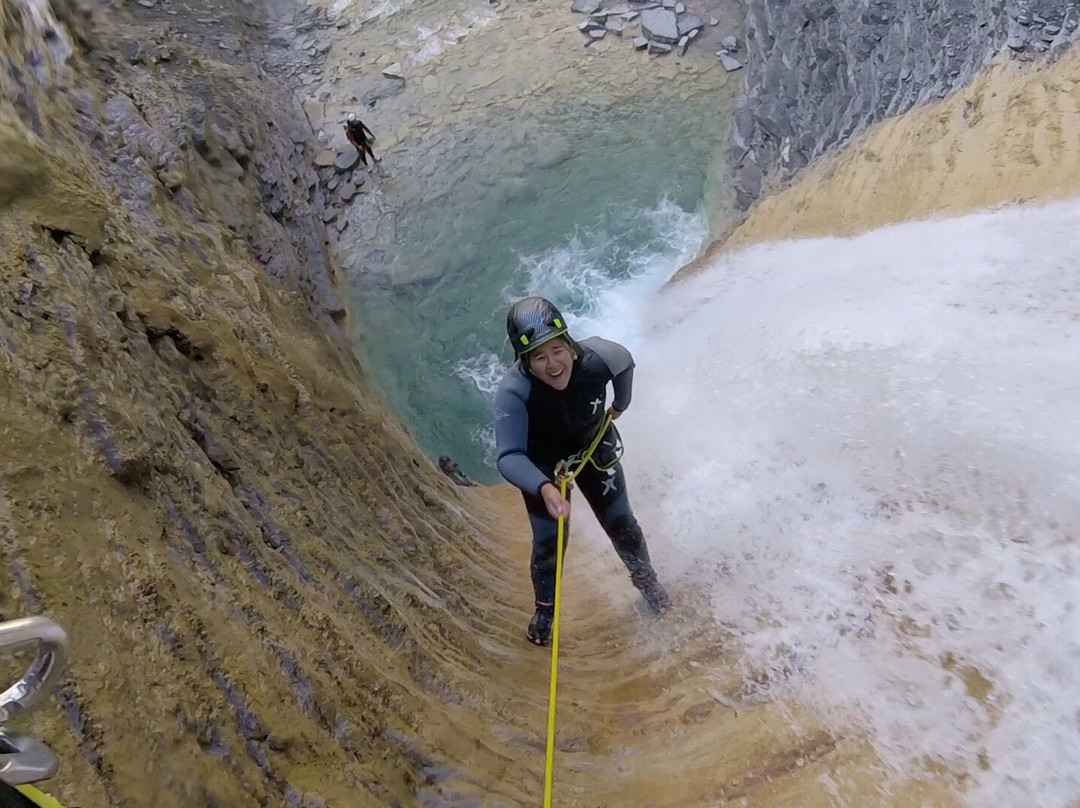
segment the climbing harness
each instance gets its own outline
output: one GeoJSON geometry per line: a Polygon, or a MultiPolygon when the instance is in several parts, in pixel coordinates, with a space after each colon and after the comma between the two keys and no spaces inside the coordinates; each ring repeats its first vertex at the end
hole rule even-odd
{"type": "Polygon", "coordinates": [[[46,745],[32,736],[7,730],[3,727],[10,719],[26,714],[52,690],[62,674],[67,661],[68,639],[62,627],[48,618],[37,616],[0,623],[0,654],[7,655],[37,645],[35,658],[21,678],[0,694],[0,805],[23,806],[30,808],[63,808],[60,803],[30,784],[54,777],[59,768],[59,759],[46,745]]]}
{"type": "MultiPolygon", "coordinates": [[[[562,561],[565,536],[565,517],[559,517],[557,524],[557,540],[554,607],[552,633],[545,774],[544,795],[544,808],[551,808],[555,722],[561,592],[562,561]]],[[[613,422],[612,415],[608,413],[592,442],[585,451],[559,463],[555,470],[561,495],[565,500],[569,486],[591,460],[603,437],[613,422]]],[[[604,471],[614,467],[621,456],[621,443],[616,434],[617,451],[614,461],[602,467],[595,464],[598,469],[604,471]]]]}
{"type": "Polygon", "coordinates": [[[577,476],[586,463],[590,463],[599,471],[608,471],[618,464],[622,456],[624,447],[620,436],[613,424],[613,420],[609,414],[591,445],[587,449],[561,462],[560,467],[565,468],[577,468],[573,476],[577,476]],[[601,445],[612,450],[612,460],[602,464],[592,455],[601,445]],[[609,426],[612,434],[610,441],[602,439],[609,426]]]}

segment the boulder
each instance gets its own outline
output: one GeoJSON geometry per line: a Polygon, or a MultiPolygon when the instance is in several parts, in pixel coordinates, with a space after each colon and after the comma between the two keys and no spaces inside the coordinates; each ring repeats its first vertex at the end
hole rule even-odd
{"type": "Polygon", "coordinates": [[[679,41],[680,37],[678,20],[674,11],[663,9],[649,9],[641,13],[641,24],[643,33],[654,42],[673,45],[679,41]]]}
{"type": "Polygon", "coordinates": [[[348,149],[339,153],[334,162],[334,166],[337,171],[342,172],[351,171],[360,161],[360,154],[355,148],[349,147],[348,149]]]}
{"type": "Polygon", "coordinates": [[[690,14],[685,14],[677,16],[677,32],[679,37],[685,36],[692,31],[701,30],[704,26],[704,22],[699,18],[690,14]]]}
{"type": "Polygon", "coordinates": [[[728,72],[734,72],[744,67],[742,62],[723,51],[718,51],[717,56],[719,57],[724,68],[728,72]]]}

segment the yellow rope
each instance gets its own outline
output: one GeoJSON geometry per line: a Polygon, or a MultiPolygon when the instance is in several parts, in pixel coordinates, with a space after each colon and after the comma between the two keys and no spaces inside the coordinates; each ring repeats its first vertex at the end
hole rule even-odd
{"type": "Polygon", "coordinates": [[[31,785],[25,784],[16,787],[18,791],[28,798],[33,803],[41,808],[63,808],[60,802],[31,785]]]}
{"type": "MultiPolygon", "coordinates": [[[[544,808],[551,808],[554,746],[558,656],[561,591],[562,561],[565,531],[565,517],[559,517],[557,524],[557,545],[554,607],[552,635],[549,696],[544,795],[544,808]]],[[[559,482],[561,495],[565,500],[569,483],[584,469],[614,419],[608,414],[592,442],[573,471],[565,475],[559,473],[562,463],[557,467],[556,472],[559,482]]]]}

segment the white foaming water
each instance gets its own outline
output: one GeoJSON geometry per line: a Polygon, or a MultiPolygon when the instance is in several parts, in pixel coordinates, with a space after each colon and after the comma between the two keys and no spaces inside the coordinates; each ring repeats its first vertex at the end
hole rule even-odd
{"type": "Polygon", "coordinates": [[[716,618],[742,636],[748,687],[766,671],[771,695],[791,697],[842,727],[865,726],[885,763],[899,776],[921,775],[928,758],[972,775],[969,805],[1073,806],[1080,795],[1080,547],[1080,201],[897,226],[862,236],[763,245],[720,258],[708,271],[649,299],[643,286],[627,295],[631,311],[649,303],[647,323],[597,322],[596,331],[637,343],[634,404],[620,423],[632,495],[663,577],[711,591],[716,618]]]}
{"type": "MultiPolygon", "coordinates": [[[[697,255],[707,235],[706,220],[700,213],[689,213],[665,198],[656,208],[623,218],[624,232],[613,233],[599,226],[579,232],[563,246],[534,255],[521,256],[517,279],[504,289],[501,296],[505,306],[524,296],[541,295],[553,301],[568,319],[573,336],[580,338],[596,335],[621,342],[633,352],[640,342],[645,304],[679,268],[697,255]],[[644,227],[651,236],[642,242],[639,234],[644,227]],[[623,247],[622,241],[633,241],[636,245],[623,247]]],[[[507,369],[508,347],[502,356],[488,350],[455,365],[457,376],[472,383],[490,404],[507,369]]],[[[494,426],[486,423],[474,431],[474,439],[485,448],[485,462],[494,467],[494,426]]]]}
{"type": "Polygon", "coordinates": [[[506,306],[525,295],[540,295],[553,301],[567,317],[573,335],[577,338],[598,335],[620,342],[633,351],[640,342],[645,305],[678,269],[698,253],[707,235],[706,219],[701,213],[689,213],[666,198],[652,210],[639,212],[652,236],[644,245],[623,248],[619,243],[623,234],[612,234],[596,228],[576,235],[565,246],[534,256],[522,256],[519,280],[504,289],[502,297],[506,306]],[[625,266],[625,271],[614,275],[612,265],[625,266]]]}

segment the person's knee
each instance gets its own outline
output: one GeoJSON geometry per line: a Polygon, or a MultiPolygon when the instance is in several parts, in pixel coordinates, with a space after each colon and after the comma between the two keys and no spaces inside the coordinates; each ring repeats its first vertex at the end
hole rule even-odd
{"type": "Polygon", "coordinates": [[[607,516],[602,523],[604,530],[615,544],[625,546],[635,546],[643,540],[643,536],[641,528],[633,514],[628,512],[621,512],[607,516]]]}
{"type": "Polygon", "coordinates": [[[532,556],[533,567],[541,571],[554,571],[557,545],[556,536],[543,533],[534,534],[532,556]]]}

